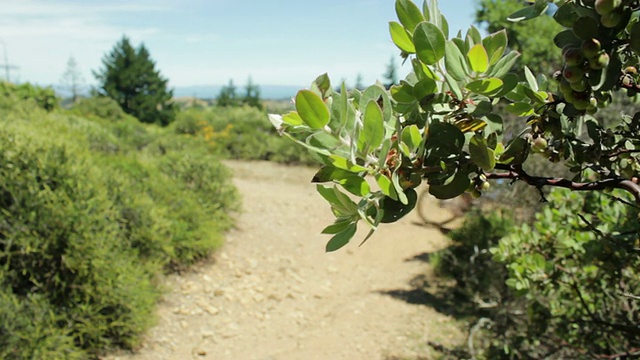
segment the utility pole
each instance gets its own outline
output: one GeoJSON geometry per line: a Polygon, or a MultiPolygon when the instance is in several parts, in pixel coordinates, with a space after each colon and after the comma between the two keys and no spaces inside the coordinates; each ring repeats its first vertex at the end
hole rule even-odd
{"type": "Polygon", "coordinates": [[[8,59],[7,49],[6,45],[2,39],[0,39],[0,44],[1,44],[3,48],[4,60],[4,64],[0,64],[0,68],[4,68],[5,70],[5,80],[10,83],[10,70],[13,69],[18,69],[18,67],[13,65],[9,64],[8,59]]]}

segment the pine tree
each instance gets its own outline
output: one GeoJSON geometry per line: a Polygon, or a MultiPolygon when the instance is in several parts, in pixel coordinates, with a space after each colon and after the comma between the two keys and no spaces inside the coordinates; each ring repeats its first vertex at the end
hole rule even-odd
{"type": "Polygon", "coordinates": [[[254,84],[251,77],[249,77],[247,83],[245,87],[245,94],[243,100],[242,98],[242,103],[249,106],[259,108],[257,109],[262,109],[262,105],[260,99],[260,90],[259,86],[254,84]]]}
{"type": "Polygon", "coordinates": [[[385,84],[384,84],[387,89],[389,89],[394,85],[398,83],[397,72],[395,60],[395,57],[392,56],[388,65],[387,64],[387,69],[384,75],[383,75],[386,80],[385,84]]]}
{"type": "Polygon", "coordinates": [[[155,69],[155,64],[144,44],[140,45],[136,51],[128,39],[125,35],[103,59],[104,68],[93,74],[101,84],[98,92],[103,95],[111,97],[122,107],[123,111],[134,116],[144,123],[153,123],[165,126],[174,121],[176,110],[172,102],[173,92],[167,89],[168,80],[162,77],[159,71],[155,69]]]}
{"type": "Polygon", "coordinates": [[[225,107],[228,106],[234,106],[238,105],[238,101],[236,93],[236,88],[232,80],[230,80],[228,85],[222,87],[218,96],[217,101],[217,105],[225,107]]]}

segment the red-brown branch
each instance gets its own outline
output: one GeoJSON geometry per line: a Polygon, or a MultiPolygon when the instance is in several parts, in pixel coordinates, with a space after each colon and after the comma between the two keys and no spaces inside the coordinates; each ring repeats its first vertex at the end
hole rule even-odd
{"type": "Polygon", "coordinates": [[[539,189],[545,186],[552,186],[566,188],[575,191],[594,191],[615,188],[621,189],[626,191],[633,195],[636,203],[640,205],[640,185],[630,180],[624,179],[607,179],[598,181],[581,183],[562,178],[557,178],[533,176],[529,175],[520,166],[512,165],[504,165],[498,164],[495,169],[508,171],[503,173],[489,173],[485,175],[489,179],[506,179],[522,181],[539,189]]]}

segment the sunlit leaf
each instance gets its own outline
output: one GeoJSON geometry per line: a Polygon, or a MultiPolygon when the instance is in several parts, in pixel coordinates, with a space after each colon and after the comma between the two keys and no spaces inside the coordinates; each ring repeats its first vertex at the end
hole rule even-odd
{"type": "Polygon", "coordinates": [[[425,20],[420,10],[414,2],[410,0],[396,0],[395,7],[396,13],[401,24],[411,33],[413,33],[417,25],[425,20]]]}
{"type": "Polygon", "coordinates": [[[533,114],[534,113],[534,109],[530,104],[521,102],[516,102],[518,103],[514,103],[507,105],[506,110],[515,115],[520,116],[528,116],[533,114]]]}
{"type": "Polygon", "coordinates": [[[502,79],[494,78],[484,78],[486,79],[481,79],[473,81],[467,84],[466,88],[475,93],[490,96],[494,95],[500,91],[503,85],[502,79]]]}
{"type": "Polygon", "coordinates": [[[434,24],[426,22],[421,22],[416,28],[413,36],[417,57],[423,62],[428,65],[433,65],[445,56],[445,38],[443,32],[434,24]]]}
{"type": "Polygon", "coordinates": [[[415,53],[415,47],[412,40],[410,35],[405,29],[402,25],[396,22],[389,22],[389,29],[391,36],[392,40],[397,47],[401,50],[409,54],[415,53]]]}
{"type": "Polygon", "coordinates": [[[486,51],[482,44],[475,44],[469,51],[467,55],[472,70],[477,73],[483,73],[487,71],[489,64],[489,59],[486,51]]]}
{"type": "Polygon", "coordinates": [[[328,109],[321,98],[310,90],[300,90],[296,96],[296,110],[301,118],[307,125],[313,129],[321,129],[330,121],[330,114],[328,109]]]}
{"type": "Polygon", "coordinates": [[[458,81],[465,80],[469,72],[466,59],[456,44],[452,41],[448,41],[445,45],[445,66],[447,73],[451,75],[451,77],[458,81]]]}

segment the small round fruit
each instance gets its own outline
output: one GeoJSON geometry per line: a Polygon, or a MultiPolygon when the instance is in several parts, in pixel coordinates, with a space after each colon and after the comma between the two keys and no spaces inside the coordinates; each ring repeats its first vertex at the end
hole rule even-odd
{"type": "Polygon", "coordinates": [[[594,57],[589,60],[589,64],[591,69],[598,70],[604,69],[609,64],[610,60],[610,56],[605,52],[601,52],[600,54],[594,57]]]}
{"type": "Polygon", "coordinates": [[[491,185],[488,181],[484,181],[480,187],[482,191],[488,191],[490,189],[491,185]]]}
{"type": "Polygon", "coordinates": [[[589,84],[586,78],[582,78],[582,79],[576,82],[570,84],[571,89],[578,92],[582,92],[586,91],[589,87],[589,84]]]}
{"type": "Polygon", "coordinates": [[[473,189],[470,193],[470,194],[472,197],[472,198],[476,199],[480,197],[482,196],[480,195],[482,195],[480,191],[476,189],[473,189]]]}
{"type": "Polygon", "coordinates": [[[609,13],[601,16],[600,21],[603,26],[609,28],[613,28],[619,25],[622,19],[622,15],[620,13],[616,12],[611,12],[609,13]]]}
{"type": "Polygon", "coordinates": [[[581,67],[568,65],[563,68],[563,76],[569,83],[573,83],[579,81],[583,78],[584,74],[584,71],[580,68],[581,67]]]}
{"type": "Polygon", "coordinates": [[[588,59],[597,55],[600,52],[601,48],[602,50],[600,41],[598,39],[592,38],[593,39],[585,40],[582,44],[581,49],[583,53],[584,57],[588,59]]]}
{"type": "Polygon", "coordinates": [[[634,75],[638,73],[638,71],[636,67],[632,66],[628,66],[624,71],[625,74],[630,74],[634,75]]]}
{"type": "Polygon", "coordinates": [[[564,51],[564,60],[567,65],[579,65],[584,62],[584,58],[581,49],[580,49],[573,47],[564,51]]]}
{"type": "Polygon", "coordinates": [[[547,149],[548,145],[548,144],[547,140],[543,137],[538,137],[533,141],[532,146],[532,150],[536,152],[543,152],[547,149]]]}
{"type": "Polygon", "coordinates": [[[621,5],[622,0],[595,0],[594,6],[597,13],[601,15],[605,15],[610,13],[621,5]]]}

